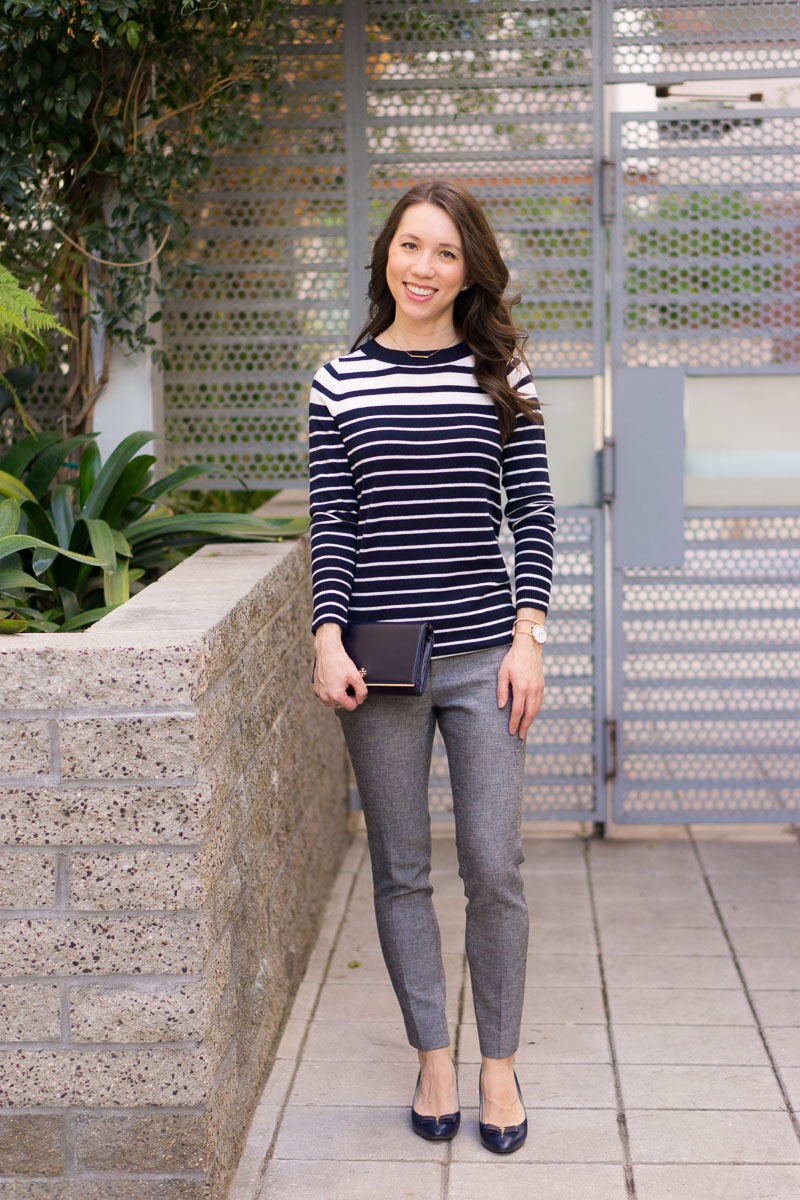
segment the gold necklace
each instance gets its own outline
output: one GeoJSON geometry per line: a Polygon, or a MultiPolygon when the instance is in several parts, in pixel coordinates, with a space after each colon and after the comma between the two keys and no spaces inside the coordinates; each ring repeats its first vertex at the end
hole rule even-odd
{"type": "Polygon", "coordinates": [[[458,335],[453,339],[446,346],[438,348],[428,352],[413,352],[404,347],[399,344],[389,328],[387,327],[386,332],[398,349],[412,357],[427,359],[444,349],[448,348],[453,345],[458,341],[458,335]]]}

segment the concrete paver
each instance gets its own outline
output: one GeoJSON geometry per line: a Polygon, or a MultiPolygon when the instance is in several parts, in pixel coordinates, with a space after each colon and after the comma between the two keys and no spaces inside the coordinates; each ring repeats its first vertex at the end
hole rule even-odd
{"type": "Polygon", "coordinates": [[[800,842],[793,827],[611,827],[605,839],[591,838],[588,826],[551,828],[542,823],[526,833],[523,869],[531,919],[523,1020],[516,1064],[528,1111],[529,1139],[516,1154],[504,1160],[482,1148],[477,1131],[478,1041],[464,947],[464,896],[452,830],[434,825],[432,882],[444,953],[449,1024],[459,1069],[462,1129],[451,1143],[433,1144],[413,1135],[408,1114],[419,1062],[407,1039],[379,946],[372,902],[371,875],[364,831],[356,833],[326,910],[321,931],[287,1023],[228,1197],[236,1200],[500,1200],[668,1200],[789,1200],[800,1193],[800,1127],[785,1100],[800,1108],[800,842]]]}
{"type": "Polygon", "coordinates": [[[765,1165],[754,1166],[746,1165],[653,1165],[645,1164],[636,1168],[636,1200],[697,1200],[700,1193],[704,1200],[788,1200],[800,1194],[800,1167],[765,1165]]]}

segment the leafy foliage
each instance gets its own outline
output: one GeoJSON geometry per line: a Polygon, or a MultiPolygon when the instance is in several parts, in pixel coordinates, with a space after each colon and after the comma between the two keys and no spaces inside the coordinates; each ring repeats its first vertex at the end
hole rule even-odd
{"type": "Polygon", "coordinates": [[[154,456],[137,453],[153,436],[152,431],[138,431],[123,439],[103,464],[92,433],[63,438],[55,431],[22,437],[0,460],[0,496],[9,497],[0,507],[0,558],[7,558],[0,580],[4,611],[0,621],[0,631],[67,631],[82,628],[110,611],[198,545],[221,541],[276,540],[300,536],[308,530],[308,518],[261,517],[251,513],[210,512],[182,513],[160,502],[188,481],[211,469],[205,464],[188,464],[152,482],[154,456]],[[66,461],[82,447],[78,474],[64,483],[55,482],[66,461]]]}
{"type": "MultiPolygon", "coordinates": [[[[63,423],[63,432],[83,430],[108,373],[108,351],[112,340],[130,352],[155,343],[146,304],[153,285],[160,298],[178,291],[178,269],[189,224],[179,210],[210,172],[213,151],[237,145],[257,125],[264,106],[253,101],[256,88],[268,99],[277,95],[279,49],[291,36],[288,0],[76,0],[6,0],[0,7],[0,240],[2,260],[47,304],[51,295],[75,341],[59,348],[69,365],[63,423]],[[106,330],[102,362],[96,362],[88,327],[106,330]],[[166,245],[171,253],[156,273],[153,263],[166,245]]],[[[185,264],[186,278],[205,269],[202,264],[185,264]]]]}
{"type": "Polygon", "coordinates": [[[7,269],[0,264],[0,413],[13,402],[23,422],[32,433],[18,391],[31,383],[36,373],[25,369],[30,365],[43,363],[47,350],[41,335],[53,329],[66,336],[72,336],[19,282],[7,269]]]}

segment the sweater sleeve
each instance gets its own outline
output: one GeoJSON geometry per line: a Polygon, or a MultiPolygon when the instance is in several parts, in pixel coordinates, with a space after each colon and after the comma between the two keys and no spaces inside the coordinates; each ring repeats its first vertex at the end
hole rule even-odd
{"type": "MultiPolygon", "coordinates": [[[[554,551],[554,536],[556,529],[554,500],[550,486],[544,426],[535,424],[525,414],[518,414],[515,429],[502,450],[502,481],[507,497],[504,512],[514,539],[515,607],[530,606],[547,613],[550,599],[554,551]]],[[[536,387],[529,371],[524,363],[509,376],[509,382],[523,394],[537,397],[536,387]]]]}
{"type": "Polygon", "coordinates": [[[352,475],[340,430],[326,402],[333,397],[329,387],[334,381],[327,368],[322,368],[314,378],[310,391],[308,452],[313,611],[311,629],[313,633],[320,624],[330,621],[345,627],[348,619],[348,610],[356,562],[358,503],[352,475]]]}

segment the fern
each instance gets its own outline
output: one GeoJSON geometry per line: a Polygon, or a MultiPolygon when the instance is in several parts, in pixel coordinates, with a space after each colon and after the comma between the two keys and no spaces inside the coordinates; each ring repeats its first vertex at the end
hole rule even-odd
{"type": "Polygon", "coordinates": [[[72,338],[72,333],[61,325],[52,314],[45,309],[36,297],[30,294],[7,268],[0,264],[0,400],[4,392],[9,395],[22,422],[29,434],[34,432],[17,391],[8,373],[9,362],[14,360],[29,361],[35,357],[40,357],[47,348],[41,334],[54,329],[72,338]]]}
{"type": "Polygon", "coordinates": [[[25,338],[31,338],[43,347],[44,343],[39,335],[53,328],[64,334],[72,336],[41,303],[24,288],[10,271],[0,264],[0,349],[7,352],[10,347],[24,343],[25,338]]]}

